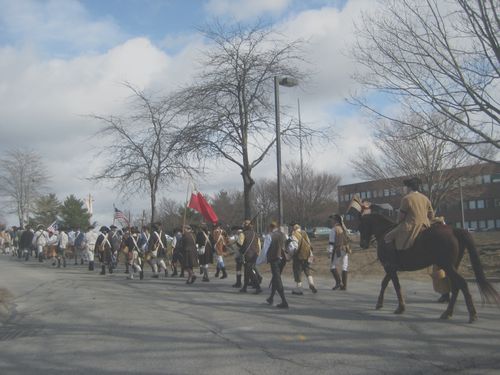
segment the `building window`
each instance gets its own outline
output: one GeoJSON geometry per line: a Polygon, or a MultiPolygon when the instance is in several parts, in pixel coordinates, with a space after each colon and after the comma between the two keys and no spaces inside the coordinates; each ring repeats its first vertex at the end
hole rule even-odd
{"type": "Polygon", "coordinates": [[[470,210],[476,209],[476,201],[469,201],[468,204],[468,209],[472,209],[470,210]]]}
{"type": "Polygon", "coordinates": [[[366,198],[371,198],[372,196],[371,191],[367,191],[366,194],[366,198]]]}
{"type": "Polygon", "coordinates": [[[478,209],[482,209],[485,208],[485,200],[477,200],[476,203],[476,205],[478,209]]]}
{"type": "Polygon", "coordinates": [[[498,199],[494,199],[494,207],[496,208],[500,208],[500,199],[496,198],[498,199]]]}
{"type": "Polygon", "coordinates": [[[489,220],[487,220],[487,227],[488,229],[492,229],[495,228],[495,221],[491,219],[489,220]]]}
{"type": "Polygon", "coordinates": [[[496,219],[495,222],[495,227],[499,229],[500,229],[500,219],[496,219]]]}
{"type": "Polygon", "coordinates": [[[478,223],[479,228],[482,229],[486,229],[486,221],[484,220],[480,220],[478,223]]]}
{"type": "Polygon", "coordinates": [[[495,174],[491,175],[491,181],[492,183],[496,183],[500,182],[500,173],[495,174]]]}
{"type": "Polygon", "coordinates": [[[366,192],[361,192],[360,195],[362,199],[364,199],[368,196],[366,196],[366,192]]]}
{"type": "Polygon", "coordinates": [[[483,177],[483,183],[486,184],[491,183],[491,175],[485,175],[481,176],[483,177]]]}
{"type": "Polygon", "coordinates": [[[388,197],[390,194],[390,193],[389,189],[384,189],[383,191],[383,195],[384,197],[388,197]]]}

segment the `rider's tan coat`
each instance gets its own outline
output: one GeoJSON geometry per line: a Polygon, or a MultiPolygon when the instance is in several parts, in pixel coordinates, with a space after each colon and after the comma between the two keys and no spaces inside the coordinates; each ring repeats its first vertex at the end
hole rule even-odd
{"type": "Polygon", "coordinates": [[[402,219],[398,225],[391,231],[385,237],[386,242],[395,241],[395,245],[398,250],[402,250],[410,248],[421,231],[430,226],[430,220],[434,218],[434,212],[430,201],[426,196],[416,191],[413,191],[402,198],[400,209],[400,214],[402,219]]]}

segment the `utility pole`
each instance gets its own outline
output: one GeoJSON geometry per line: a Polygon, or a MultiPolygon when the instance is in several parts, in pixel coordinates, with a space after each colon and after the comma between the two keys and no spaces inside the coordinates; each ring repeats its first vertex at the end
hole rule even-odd
{"type": "Polygon", "coordinates": [[[300,100],[301,99],[297,98],[298,110],[299,133],[299,140],[300,162],[300,202],[301,206],[300,213],[300,224],[305,228],[304,218],[305,214],[304,189],[304,184],[303,161],[303,151],[302,132],[301,117],[300,104],[300,100]]]}

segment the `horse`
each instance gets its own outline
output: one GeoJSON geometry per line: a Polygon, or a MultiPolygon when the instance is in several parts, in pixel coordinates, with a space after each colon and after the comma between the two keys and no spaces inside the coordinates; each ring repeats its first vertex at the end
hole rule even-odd
{"type": "Polygon", "coordinates": [[[405,311],[405,302],[403,298],[397,271],[414,271],[426,268],[432,265],[436,265],[445,271],[450,280],[452,295],[446,309],[439,318],[448,319],[452,317],[459,290],[463,292],[469,315],[469,324],[477,320],[477,313],[465,279],[458,273],[458,267],[467,249],[480,293],[483,301],[492,302],[500,306],[500,296],[485,276],[475,244],[472,237],[468,231],[439,223],[434,224],[419,235],[411,248],[406,250],[393,250],[384,241],[384,235],[396,225],[391,220],[379,213],[371,213],[360,216],[358,229],[360,233],[360,247],[364,249],[368,248],[374,236],[377,243],[377,255],[386,273],[382,281],[381,288],[375,309],[383,308],[384,293],[390,279],[395,289],[398,300],[398,306],[394,313],[401,314],[405,311]]]}

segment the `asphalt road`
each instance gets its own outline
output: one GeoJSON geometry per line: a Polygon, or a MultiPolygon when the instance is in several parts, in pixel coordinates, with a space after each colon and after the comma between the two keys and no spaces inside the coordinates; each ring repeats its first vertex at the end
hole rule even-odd
{"type": "Polygon", "coordinates": [[[267,290],[261,295],[243,294],[232,288],[234,274],[227,279],[188,285],[180,278],[126,280],[123,271],[104,276],[87,271],[83,266],[70,266],[65,269],[53,269],[49,263],[21,262],[4,255],[0,257],[0,286],[8,289],[13,296],[7,313],[4,307],[0,327],[0,374],[232,374],[435,374],[448,373],[471,374],[498,374],[500,370],[500,309],[490,306],[482,306],[475,285],[471,284],[480,320],[470,325],[463,298],[459,297],[454,317],[448,321],[437,319],[446,306],[437,303],[430,282],[402,280],[407,300],[407,312],[403,315],[393,315],[397,302],[392,287],[388,288],[385,308],[374,310],[380,280],[352,280],[346,292],[331,291],[331,279],[317,280],[319,294],[313,295],[308,289],[303,296],[290,296],[292,281],[287,277],[285,284],[291,309],[281,310],[266,304],[267,290]]]}

